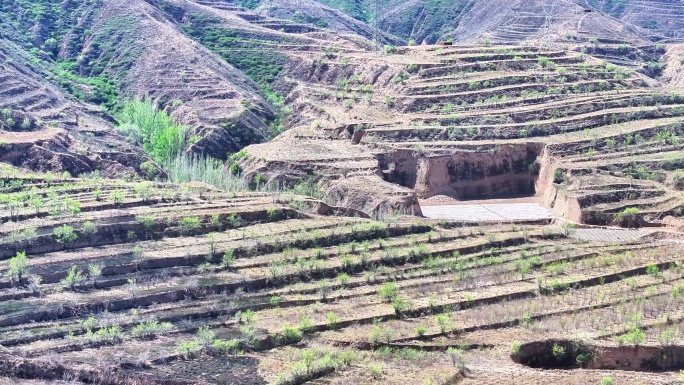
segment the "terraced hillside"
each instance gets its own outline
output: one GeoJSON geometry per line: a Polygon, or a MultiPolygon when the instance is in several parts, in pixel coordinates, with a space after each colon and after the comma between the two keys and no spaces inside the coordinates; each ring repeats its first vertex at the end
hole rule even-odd
{"type": "MultiPolygon", "coordinates": [[[[450,38],[458,42],[480,42],[483,38],[498,43],[519,43],[523,41],[559,41],[568,36],[585,40],[593,37],[606,40],[643,41],[680,40],[684,8],[679,0],[561,0],[547,1],[539,0],[525,1],[477,0],[416,0],[412,1],[396,0],[374,1],[368,0],[358,1],[318,0],[318,2],[340,10],[361,22],[374,22],[383,31],[407,40],[411,39],[420,44],[425,43],[430,44],[450,38]]],[[[338,15],[323,11],[318,7],[294,1],[279,2],[255,1],[261,7],[282,15],[296,15],[300,20],[312,23],[336,25],[340,19],[338,15]]]]}
{"type": "Polygon", "coordinates": [[[0,384],[408,384],[672,384],[684,382],[681,298],[684,287],[684,92],[681,88],[682,45],[670,44],[677,21],[644,25],[633,2],[594,1],[458,2],[387,2],[377,23],[385,33],[367,26],[374,13],[365,2],[345,2],[342,15],[339,2],[182,0],[42,1],[8,0],[0,9],[0,384]],[[399,45],[405,37],[428,43],[453,37],[470,45],[399,45]],[[196,181],[175,185],[166,179],[196,181]],[[407,14],[413,27],[403,30],[407,14]]]}
{"type": "Polygon", "coordinates": [[[104,176],[138,175],[141,164],[149,160],[142,150],[130,145],[112,126],[110,118],[93,106],[71,99],[56,86],[45,82],[46,68],[32,66],[29,54],[10,42],[0,41],[0,162],[42,171],[66,172],[74,174],[97,172],[104,176]]]}
{"type": "Polygon", "coordinates": [[[640,28],[657,36],[659,35],[671,39],[680,39],[683,37],[682,33],[684,9],[684,4],[678,1],[658,0],[605,1],[597,0],[583,0],[587,5],[595,8],[640,28]]]}
{"type": "MultiPolygon", "coordinates": [[[[247,145],[265,141],[284,129],[280,123],[284,114],[281,103],[282,96],[275,91],[286,59],[276,49],[323,47],[332,43],[349,48],[368,48],[372,44],[359,36],[336,37],[328,31],[303,24],[265,17],[223,1],[44,1],[11,0],[0,4],[0,32],[0,63],[7,76],[1,79],[0,87],[2,108],[15,120],[28,113],[49,126],[66,132],[74,146],[95,146],[82,138],[89,130],[72,123],[79,119],[64,111],[66,105],[76,103],[85,119],[94,114],[103,119],[95,123],[103,131],[114,131],[122,105],[129,99],[148,97],[174,117],[176,122],[188,128],[188,152],[223,159],[247,145]],[[19,78],[27,86],[17,87],[19,78]]],[[[91,160],[87,167],[63,160],[63,151],[78,159],[72,152],[59,150],[59,158],[41,169],[59,172],[66,170],[74,174],[112,167],[105,162],[91,160]]],[[[106,141],[117,150],[128,151],[122,137],[113,136],[106,141]]],[[[122,161],[130,173],[140,165],[122,161]]],[[[14,142],[15,138],[5,138],[4,130],[0,133],[2,142],[14,142]]],[[[47,133],[33,141],[55,136],[47,133]]],[[[11,159],[16,166],[29,163],[11,159]]]]}
{"type": "Polygon", "coordinates": [[[333,215],[341,211],[313,199],[286,193],[225,192],[199,185],[176,186],[159,183],[128,183],[114,180],[53,178],[4,168],[2,174],[1,216],[0,343],[3,347],[0,374],[8,381],[62,381],[108,384],[256,384],[342,383],[441,383],[483,384],[605,383],[607,377],[619,383],[666,384],[676,379],[681,366],[680,341],[683,248],[680,234],[664,232],[631,233],[619,244],[600,240],[612,236],[606,230],[560,228],[552,224],[464,225],[389,215],[382,221],[333,215]]]}
{"type": "Polygon", "coordinates": [[[406,47],[382,56],[341,52],[340,59],[348,63],[344,68],[324,69],[310,77],[302,73],[301,85],[293,91],[295,110],[311,118],[271,143],[248,147],[241,164],[248,176],[260,173],[277,180],[291,180],[311,175],[318,176],[332,202],[372,214],[395,210],[419,214],[418,200],[445,195],[457,200],[536,195],[559,215],[586,224],[623,224],[624,211],[631,225],[662,225],[665,217],[681,215],[682,122],[684,118],[684,95],[678,90],[657,86],[654,81],[630,69],[610,64],[577,52],[524,46],[496,47],[406,47]]]}

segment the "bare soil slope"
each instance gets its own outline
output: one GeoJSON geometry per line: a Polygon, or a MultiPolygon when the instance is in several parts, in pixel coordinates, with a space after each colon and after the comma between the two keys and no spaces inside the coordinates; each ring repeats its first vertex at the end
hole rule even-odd
{"type": "Polygon", "coordinates": [[[240,165],[249,178],[261,173],[273,181],[290,182],[315,177],[334,203],[377,215],[396,210],[418,214],[417,199],[446,194],[459,200],[532,195],[543,197],[546,205],[568,219],[591,224],[660,225],[666,215],[682,215],[681,142],[684,99],[681,90],[671,90],[629,68],[620,67],[578,52],[530,46],[489,47],[430,47],[403,48],[384,55],[340,51],[323,66],[310,53],[298,56],[296,69],[288,73],[299,82],[288,98],[298,118],[290,122],[297,127],[269,143],[248,147],[240,165]],[[639,215],[621,216],[625,210],[639,215]]]}
{"type": "Polygon", "coordinates": [[[630,235],[611,241],[607,230],[592,228],[565,231],[553,224],[470,225],[389,215],[382,221],[330,215],[334,210],[319,201],[297,195],[221,191],[204,186],[125,182],[118,180],[57,178],[0,167],[0,339],[0,384],[87,384],[125,385],[248,384],[419,384],[610,384],[678,384],[684,343],[681,291],[684,287],[681,234],[669,231],[621,231],[630,235]]]}

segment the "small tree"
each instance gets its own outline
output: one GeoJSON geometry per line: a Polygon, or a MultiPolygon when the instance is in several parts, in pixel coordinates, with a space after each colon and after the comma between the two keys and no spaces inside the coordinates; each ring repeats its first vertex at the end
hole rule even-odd
{"type": "Polygon", "coordinates": [[[28,266],[28,259],[25,252],[18,252],[15,256],[10,259],[9,264],[9,274],[12,280],[16,284],[21,284],[23,278],[27,275],[29,271],[28,266]]]}
{"type": "Polygon", "coordinates": [[[378,292],[378,296],[383,300],[387,302],[391,302],[398,297],[398,290],[396,286],[393,282],[385,282],[381,287],[378,292]]]}
{"type": "Polygon", "coordinates": [[[233,250],[226,250],[223,255],[221,261],[221,265],[226,268],[230,268],[233,264],[235,262],[235,258],[233,250]]]}
{"type": "Polygon", "coordinates": [[[71,289],[71,290],[75,290],[75,286],[80,283],[83,279],[80,271],[78,270],[76,265],[73,265],[68,272],[66,277],[60,281],[63,285],[71,289]]]}
{"type": "Polygon", "coordinates": [[[201,227],[201,223],[200,218],[196,217],[185,217],[180,220],[179,225],[179,231],[181,236],[189,235],[191,233],[197,230],[201,227]]]}
{"type": "Polygon", "coordinates": [[[447,332],[450,323],[450,319],[448,315],[442,314],[438,314],[435,319],[436,323],[439,328],[440,332],[443,334],[447,332]]]}
{"type": "Polygon", "coordinates": [[[326,318],[328,325],[332,330],[336,330],[338,328],[339,324],[339,319],[333,312],[329,312],[328,314],[327,312],[326,318]]]}
{"type": "Polygon", "coordinates": [[[203,326],[198,329],[197,334],[195,340],[199,346],[206,347],[211,346],[216,338],[216,333],[207,326],[203,326]]]}
{"type": "Polygon", "coordinates": [[[555,358],[559,360],[563,358],[565,355],[566,351],[565,347],[562,346],[556,343],[555,343],[552,348],[552,353],[555,358]]]}
{"type": "Polygon", "coordinates": [[[454,367],[458,368],[462,374],[466,369],[466,364],[465,360],[463,356],[463,351],[460,349],[452,347],[448,347],[447,354],[450,358],[454,367]]]}
{"type": "Polygon", "coordinates": [[[94,283],[96,279],[96,278],[100,276],[102,273],[102,269],[100,265],[94,264],[89,264],[88,267],[88,276],[94,283]]]}
{"type": "Polygon", "coordinates": [[[577,225],[574,223],[566,221],[562,223],[561,227],[563,231],[563,234],[567,237],[574,233],[576,229],[577,225]]]}
{"type": "Polygon", "coordinates": [[[516,355],[520,353],[521,345],[522,344],[518,341],[516,340],[511,343],[511,350],[512,354],[516,355]]]}
{"type": "Polygon", "coordinates": [[[98,230],[97,225],[90,221],[85,221],[81,226],[81,233],[88,241],[92,241],[93,237],[94,237],[98,230]]]}

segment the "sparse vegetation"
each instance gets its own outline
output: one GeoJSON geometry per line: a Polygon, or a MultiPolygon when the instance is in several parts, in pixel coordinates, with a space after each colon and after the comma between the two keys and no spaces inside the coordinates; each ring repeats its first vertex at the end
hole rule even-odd
{"type": "MultiPolygon", "coordinates": [[[[247,372],[253,381],[286,384],[326,382],[439,384],[457,381],[475,383],[605,381],[600,350],[635,351],[660,371],[613,371],[616,381],[671,382],[680,327],[682,255],[680,237],[684,162],[681,146],[684,95],[644,78],[658,76],[665,85],[664,47],[624,45],[604,33],[586,44],[593,31],[564,33],[568,47],[556,46],[557,32],[532,45],[507,44],[507,34],[526,33],[525,3],[513,27],[458,36],[453,31],[435,29],[435,18],[457,23],[470,5],[426,3],[410,17],[421,22],[420,28],[401,29],[391,24],[416,6],[392,14],[389,2],[378,16],[364,4],[325,0],[327,5],[356,9],[361,19],[378,23],[376,53],[365,39],[317,29],[329,22],[300,10],[281,20],[270,16],[269,4],[246,0],[235,2],[136,1],[125,4],[13,0],[1,6],[0,58],[8,75],[3,94],[10,102],[0,113],[2,160],[52,173],[0,166],[0,263],[4,264],[0,337],[9,378],[25,376],[17,370],[47,359],[49,364],[29,376],[58,375],[34,381],[97,381],[112,359],[122,382],[196,381],[242,383],[247,372]],[[461,202],[448,209],[435,208],[459,200],[509,199],[521,198],[520,202],[461,202]],[[121,143],[110,116],[117,118],[131,145],[121,143]],[[49,86],[33,87],[44,76],[66,93],[49,86]],[[390,33],[399,34],[411,47],[398,47],[390,33]],[[630,60],[630,68],[608,62],[618,57],[630,60]],[[73,100],[96,101],[106,112],[73,100]],[[124,96],[149,94],[149,99],[119,99],[124,96]],[[236,6],[259,7],[259,16],[236,6]],[[548,210],[531,206],[532,195],[548,210]],[[166,27],[159,45],[159,25],[166,27]]],[[[548,30],[555,31],[556,15],[549,14],[548,30]]]]}

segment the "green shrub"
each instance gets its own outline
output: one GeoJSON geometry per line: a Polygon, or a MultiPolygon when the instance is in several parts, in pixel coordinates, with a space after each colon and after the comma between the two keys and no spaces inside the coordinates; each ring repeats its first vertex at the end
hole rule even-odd
{"type": "Polygon", "coordinates": [[[58,243],[65,245],[70,245],[78,239],[78,236],[72,227],[67,225],[63,225],[54,229],[54,235],[58,243]]]}
{"type": "Polygon", "coordinates": [[[511,350],[512,354],[516,355],[519,354],[521,348],[521,344],[520,342],[516,340],[511,343],[511,350]]]}
{"type": "Polygon", "coordinates": [[[89,221],[85,221],[81,226],[81,234],[88,239],[90,239],[97,233],[98,229],[96,225],[93,222],[89,221]]]}
{"type": "Polygon", "coordinates": [[[62,285],[71,289],[74,290],[76,285],[82,282],[84,279],[81,273],[78,269],[76,265],[73,265],[68,272],[66,277],[60,281],[62,285]]]}
{"type": "Polygon", "coordinates": [[[629,218],[634,219],[635,216],[639,213],[639,209],[636,207],[628,207],[623,210],[615,214],[614,217],[615,221],[618,223],[622,222],[625,218],[629,218]]]}
{"type": "Polygon", "coordinates": [[[385,282],[381,287],[378,292],[378,296],[383,300],[387,302],[392,302],[397,298],[398,294],[398,290],[396,286],[393,282],[385,282]]]}
{"type": "Polygon", "coordinates": [[[555,358],[556,356],[556,359],[560,359],[564,356],[565,356],[566,351],[565,347],[562,346],[556,343],[555,342],[552,348],[552,353],[555,358]]]}
{"type": "Polygon", "coordinates": [[[201,227],[201,223],[200,218],[196,217],[183,217],[179,222],[179,230],[181,235],[188,235],[196,231],[201,227]]]}
{"type": "Polygon", "coordinates": [[[465,370],[466,366],[466,363],[463,352],[461,349],[450,347],[447,350],[447,354],[451,360],[454,367],[458,368],[461,372],[465,370]]]}
{"type": "Polygon", "coordinates": [[[124,335],[119,326],[113,326],[109,327],[103,327],[93,334],[91,330],[87,330],[86,337],[90,339],[95,339],[108,342],[114,342],[119,341],[123,339],[124,335]]]}
{"type": "Polygon", "coordinates": [[[10,276],[12,281],[18,284],[20,284],[23,278],[27,275],[29,271],[28,266],[28,259],[25,252],[18,252],[15,256],[10,259],[9,264],[9,269],[8,273],[10,276]]]}
{"type": "Polygon", "coordinates": [[[279,343],[288,344],[296,343],[302,340],[303,335],[302,331],[297,328],[293,327],[286,323],[281,333],[279,334],[278,339],[279,343]]]}
{"type": "Polygon", "coordinates": [[[393,308],[396,316],[401,317],[404,311],[410,306],[410,302],[406,299],[401,296],[397,296],[393,299],[392,304],[393,308]]]}
{"type": "Polygon", "coordinates": [[[223,255],[221,259],[221,265],[226,268],[230,268],[233,264],[235,262],[235,258],[233,250],[226,250],[223,255]]]}
{"type": "Polygon", "coordinates": [[[329,327],[333,330],[337,329],[339,325],[339,319],[333,312],[329,312],[326,316],[327,323],[329,327]]]}
{"type": "Polygon", "coordinates": [[[436,316],[435,321],[439,329],[442,334],[445,334],[450,326],[451,321],[449,316],[445,314],[440,314],[436,316]]]}
{"type": "Polygon", "coordinates": [[[346,288],[348,284],[350,278],[348,274],[344,273],[337,275],[337,277],[338,281],[343,288],[346,288]]]}
{"type": "Polygon", "coordinates": [[[131,329],[131,336],[138,338],[152,338],[156,336],[168,333],[174,326],[169,322],[160,322],[156,320],[151,320],[142,322],[131,329]]]}
{"type": "Polygon", "coordinates": [[[298,328],[302,333],[303,334],[307,334],[311,333],[314,329],[310,319],[307,317],[305,317],[301,319],[299,323],[298,328]]]}
{"type": "Polygon", "coordinates": [[[199,344],[195,341],[187,341],[189,342],[184,342],[179,344],[176,349],[180,353],[187,358],[200,348],[199,344]]]}
{"type": "Polygon", "coordinates": [[[394,45],[385,45],[384,48],[384,52],[388,54],[393,54],[398,52],[398,48],[394,45]]]}
{"type": "Polygon", "coordinates": [[[268,209],[267,207],[267,213],[268,217],[270,220],[274,220],[277,219],[278,216],[280,212],[281,211],[277,208],[273,207],[269,207],[268,209]]]}
{"type": "Polygon", "coordinates": [[[240,340],[236,339],[227,340],[215,339],[212,348],[219,352],[224,353],[239,354],[240,352],[239,347],[240,349],[240,340]]]}
{"type": "Polygon", "coordinates": [[[203,326],[198,329],[195,339],[195,341],[199,346],[206,347],[211,346],[216,338],[216,333],[207,326],[203,326]]]}
{"type": "Polygon", "coordinates": [[[123,201],[125,197],[125,192],[123,191],[113,191],[110,193],[110,197],[114,204],[118,204],[116,205],[123,203],[123,201]]]}

